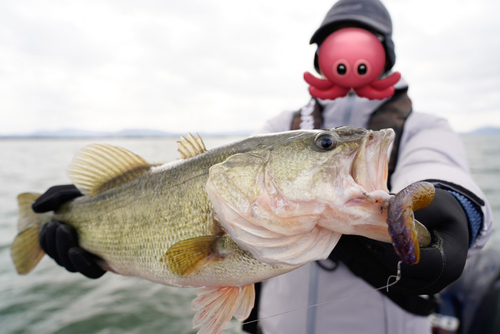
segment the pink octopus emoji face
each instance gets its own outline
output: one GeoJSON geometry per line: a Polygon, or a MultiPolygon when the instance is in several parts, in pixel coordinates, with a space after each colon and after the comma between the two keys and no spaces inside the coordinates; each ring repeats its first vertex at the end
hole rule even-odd
{"type": "Polygon", "coordinates": [[[318,54],[318,64],[325,79],[317,78],[308,72],[304,72],[304,79],[310,86],[309,91],[312,96],[321,99],[334,99],[345,96],[352,89],[361,97],[365,97],[369,99],[382,99],[391,97],[395,90],[394,86],[401,77],[400,73],[395,72],[384,79],[378,80],[383,72],[385,64],[385,52],[382,44],[374,34],[363,29],[357,28],[345,28],[336,31],[328,36],[321,45],[318,54]]]}

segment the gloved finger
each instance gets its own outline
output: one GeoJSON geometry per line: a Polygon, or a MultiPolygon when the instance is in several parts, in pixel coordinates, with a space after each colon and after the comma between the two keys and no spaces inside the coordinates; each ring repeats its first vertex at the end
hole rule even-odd
{"type": "Polygon", "coordinates": [[[35,201],[32,206],[33,212],[40,213],[57,210],[60,206],[66,202],[82,195],[82,194],[73,184],[69,185],[54,186],[50,188],[35,201]]]}
{"type": "Polygon", "coordinates": [[[68,253],[70,249],[74,247],[78,247],[78,240],[76,230],[71,226],[64,224],[60,224],[56,232],[56,246],[59,259],[61,263],[68,271],[73,272],[77,271],[73,265],[69,257],[68,253]]]}
{"type": "Polygon", "coordinates": [[[41,247],[45,253],[55,260],[59,265],[62,265],[60,261],[59,256],[57,249],[56,242],[56,236],[57,230],[60,225],[58,221],[53,220],[48,223],[43,225],[39,238],[41,247]]]}
{"type": "Polygon", "coordinates": [[[101,277],[106,271],[99,267],[96,261],[96,257],[81,248],[77,247],[73,247],[68,251],[69,258],[73,265],[76,270],[86,276],[86,277],[95,279],[101,277]]]}

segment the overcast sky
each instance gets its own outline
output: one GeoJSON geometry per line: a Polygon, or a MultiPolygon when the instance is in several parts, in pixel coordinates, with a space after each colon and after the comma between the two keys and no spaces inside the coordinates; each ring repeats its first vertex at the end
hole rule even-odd
{"type": "MultiPolygon", "coordinates": [[[[322,0],[299,1],[289,0],[160,0],[38,1],[0,1],[0,135],[67,128],[114,131],[130,128],[146,128],[166,131],[205,132],[252,130],[260,128],[266,119],[283,110],[299,108],[308,101],[307,86],[301,77],[304,71],[312,71],[312,61],[315,47],[309,45],[310,37],[334,2],[322,0]]],[[[447,118],[457,131],[465,131],[487,125],[500,125],[500,0],[384,0],[393,20],[397,60],[395,70],[400,71],[408,83],[415,110],[435,113],[447,118]]]]}

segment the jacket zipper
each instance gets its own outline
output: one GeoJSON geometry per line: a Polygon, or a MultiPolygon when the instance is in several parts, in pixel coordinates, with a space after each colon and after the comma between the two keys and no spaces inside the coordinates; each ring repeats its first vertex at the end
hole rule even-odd
{"type": "Polygon", "coordinates": [[[355,93],[350,92],[349,94],[348,92],[346,106],[344,114],[343,125],[349,125],[350,123],[353,108],[355,99],[355,93]]]}

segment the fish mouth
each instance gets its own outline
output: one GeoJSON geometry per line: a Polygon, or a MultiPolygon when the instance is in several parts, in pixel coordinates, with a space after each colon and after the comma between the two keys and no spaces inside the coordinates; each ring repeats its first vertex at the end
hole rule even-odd
{"type": "Polygon", "coordinates": [[[356,153],[351,168],[351,175],[355,182],[367,192],[372,192],[378,190],[389,192],[387,187],[388,169],[389,147],[393,143],[395,136],[394,130],[390,129],[383,129],[379,131],[368,131],[367,135],[362,140],[360,147],[356,153]]]}

